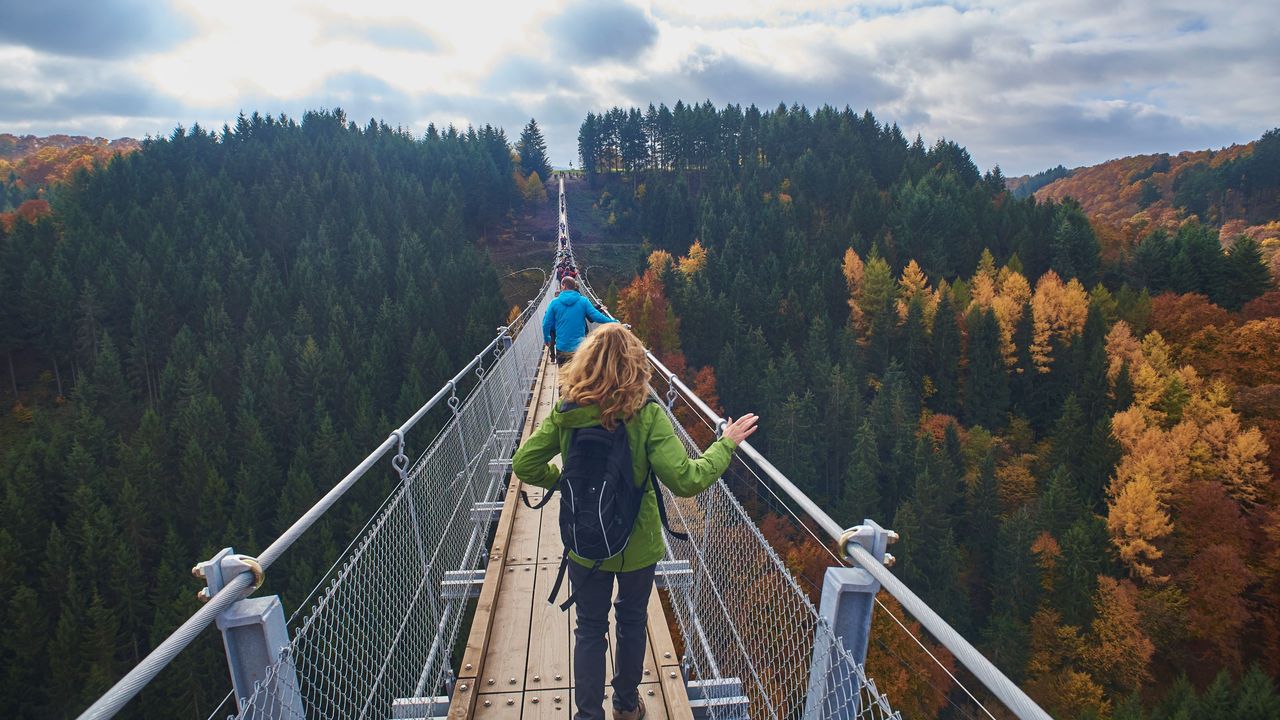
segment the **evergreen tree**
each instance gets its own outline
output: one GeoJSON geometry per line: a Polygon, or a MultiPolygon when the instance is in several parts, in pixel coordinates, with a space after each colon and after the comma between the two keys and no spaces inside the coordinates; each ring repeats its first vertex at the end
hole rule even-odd
{"type": "Polygon", "coordinates": [[[1237,310],[1246,303],[1261,295],[1272,287],[1272,279],[1264,261],[1258,243],[1249,236],[1239,236],[1228,252],[1226,266],[1227,280],[1222,305],[1231,310],[1237,310]]]}
{"type": "Polygon", "coordinates": [[[1002,429],[1005,424],[1009,401],[1009,384],[1000,348],[1000,334],[998,322],[991,309],[975,308],[969,312],[966,324],[969,330],[967,357],[968,372],[964,388],[964,415],[967,422],[994,430],[1002,429]]]}
{"type": "Polygon", "coordinates": [[[934,393],[930,401],[931,406],[940,413],[957,415],[959,410],[960,386],[961,334],[950,293],[943,293],[936,311],[931,339],[931,359],[933,364],[930,375],[933,381],[934,393]]]}
{"type": "Polygon", "coordinates": [[[536,173],[539,178],[549,178],[551,174],[551,169],[547,152],[547,146],[536,120],[531,118],[528,124],[524,127],[516,144],[516,149],[519,159],[519,165],[523,173],[528,174],[536,173]]]}

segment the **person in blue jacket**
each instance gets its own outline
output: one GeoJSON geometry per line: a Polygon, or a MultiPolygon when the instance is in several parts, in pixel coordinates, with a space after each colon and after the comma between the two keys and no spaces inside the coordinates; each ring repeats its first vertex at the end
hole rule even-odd
{"type": "Polygon", "coordinates": [[[584,339],[587,329],[587,321],[604,324],[618,321],[601,312],[585,297],[577,291],[577,281],[572,277],[565,276],[561,281],[561,290],[549,305],[544,315],[542,326],[545,344],[552,350],[554,362],[559,363],[568,360],[584,339]]]}

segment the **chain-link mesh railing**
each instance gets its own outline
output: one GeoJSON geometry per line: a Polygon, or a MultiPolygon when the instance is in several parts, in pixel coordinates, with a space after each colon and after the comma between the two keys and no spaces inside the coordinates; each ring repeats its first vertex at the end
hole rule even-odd
{"type": "Polygon", "coordinates": [[[495,359],[477,370],[479,381],[465,401],[454,394],[447,401],[453,417],[421,456],[404,473],[405,480],[354,545],[354,550],[318,597],[289,644],[237,717],[244,718],[389,718],[394,699],[436,695],[450,669],[450,655],[463,619],[462,602],[442,599],[442,585],[447,571],[476,570],[487,551],[487,523],[473,521],[473,505],[495,500],[504,481],[502,464],[491,466],[491,461],[510,458],[518,439],[543,344],[539,320],[552,294],[548,288],[508,348],[495,350],[495,359]]]}
{"type": "MultiPolygon", "coordinates": [[[[760,719],[891,718],[898,717],[820,617],[814,605],[723,480],[693,498],[679,498],[664,490],[673,528],[689,534],[689,542],[668,539],[668,558],[690,562],[693,580],[687,587],[670,589],[669,595],[693,679],[738,679],[749,702],[749,717],[760,719]]],[[[668,415],[690,453],[697,454],[701,449],[668,408],[668,415]]],[[[708,710],[714,718],[740,718],[741,710],[728,705],[709,705],[708,710]]],[[[734,464],[744,462],[735,455],[734,464]]]]}

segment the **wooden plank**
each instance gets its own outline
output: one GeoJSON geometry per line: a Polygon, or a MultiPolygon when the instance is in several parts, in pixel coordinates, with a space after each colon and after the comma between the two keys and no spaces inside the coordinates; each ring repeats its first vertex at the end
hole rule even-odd
{"type": "Polygon", "coordinates": [[[534,586],[533,565],[506,566],[501,591],[498,596],[486,649],[478,680],[482,693],[508,692],[523,690],[526,666],[534,586]]]}
{"type": "Polygon", "coordinates": [[[523,720],[569,720],[576,706],[573,702],[571,690],[564,689],[525,694],[523,720]],[[539,702],[534,703],[533,698],[538,698],[539,702]]]}
{"type": "MultiPolygon", "coordinates": [[[[476,686],[486,652],[498,597],[501,591],[505,554],[515,515],[515,504],[518,500],[517,493],[511,492],[510,487],[519,487],[519,481],[512,477],[490,551],[488,569],[476,607],[455,688],[466,685],[472,688],[476,686]]],[[[451,700],[449,714],[450,718],[470,716],[474,708],[476,692],[466,693],[455,692],[451,700]]],[[[538,398],[545,383],[547,363],[544,357],[540,364],[534,389],[533,397],[538,398]]],[[[522,432],[522,441],[528,437],[536,426],[536,408],[530,408],[531,412],[527,412],[522,432]]]]}
{"type": "Polygon", "coordinates": [[[675,647],[670,631],[670,626],[664,611],[658,589],[656,587],[651,594],[648,605],[648,630],[650,647],[657,665],[679,664],[681,659],[676,653],[675,647]]]}
{"type": "Polygon", "coordinates": [[[666,716],[671,720],[693,720],[693,714],[689,703],[687,691],[679,666],[662,666],[658,685],[661,687],[662,702],[654,705],[660,704],[664,706],[666,716]]]}
{"type": "Polygon", "coordinates": [[[658,666],[657,674],[667,717],[671,720],[692,720],[693,716],[679,663],[680,659],[676,653],[669,626],[661,601],[659,592],[656,587],[651,594],[648,607],[648,627],[650,652],[658,666]]]}
{"type": "MultiPolygon", "coordinates": [[[[517,510],[511,546],[512,550],[507,553],[511,563],[540,563],[539,538],[541,533],[543,510],[532,510],[521,502],[517,510]]],[[[555,365],[546,364],[544,368],[544,373],[536,398],[530,433],[550,414],[556,396],[555,365]]],[[[517,492],[522,491],[528,495],[531,504],[535,504],[542,499],[546,491],[538,487],[521,483],[517,492]]]]}
{"type": "Polygon", "coordinates": [[[645,682],[638,686],[639,695],[646,707],[646,720],[668,720],[671,716],[664,700],[663,692],[660,683],[652,682],[645,682]]]}
{"type": "MultiPolygon", "coordinates": [[[[520,720],[523,707],[523,698],[521,693],[504,693],[486,695],[478,702],[473,717],[477,720],[520,720]]],[[[454,720],[452,714],[450,720],[454,720]]]]}
{"type": "MultiPolygon", "coordinates": [[[[540,520],[541,526],[537,551],[537,556],[540,562],[554,562],[558,564],[564,549],[561,537],[558,518],[561,504],[561,498],[558,490],[551,500],[540,510],[541,516],[540,520]]],[[[552,463],[559,466],[559,455],[552,463]]]]}
{"type": "MultiPolygon", "coordinates": [[[[571,649],[569,615],[558,606],[547,602],[547,597],[555,580],[558,564],[537,564],[536,570],[531,623],[528,641],[528,663],[526,671],[525,685],[529,692],[539,692],[550,689],[561,689],[567,692],[571,685],[571,678],[569,654],[571,649]]],[[[568,595],[563,585],[560,592],[562,598],[568,595]]]]}
{"type": "MultiPolygon", "coordinates": [[[[507,564],[536,564],[538,556],[539,536],[541,529],[541,511],[529,508],[521,501],[517,500],[514,510],[515,517],[507,554],[507,564]]],[[[535,505],[543,496],[544,490],[524,484],[523,489],[528,493],[529,501],[535,505]]]]}

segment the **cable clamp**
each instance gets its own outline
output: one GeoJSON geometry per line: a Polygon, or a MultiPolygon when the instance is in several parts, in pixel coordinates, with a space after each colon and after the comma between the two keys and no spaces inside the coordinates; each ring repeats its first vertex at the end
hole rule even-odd
{"type": "Polygon", "coordinates": [[[848,549],[851,543],[855,543],[870,551],[870,545],[874,537],[874,528],[866,525],[859,525],[846,529],[841,535],[839,541],[840,549],[845,555],[846,559],[851,559],[852,556],[848,549]]]}
{"type": "MultiPolygon", "coordinates": [[[[246,571],[252,573],[253,583],[245,594],[246,597],[259,589],[265,583],[265,571],[256,557],[240,554],[227,554],[218,561],[218,566],[222,584],[218,591],[230,580],[246,571]]],[[[211,599],[210,588],[204,587],[197,594],[197,599],[204,604],[211,599]]],[[[198,573],[193,567],[193,574],[198,576],[207,575],[203,568],[197,567],[202,572],[198,573]]]]}

